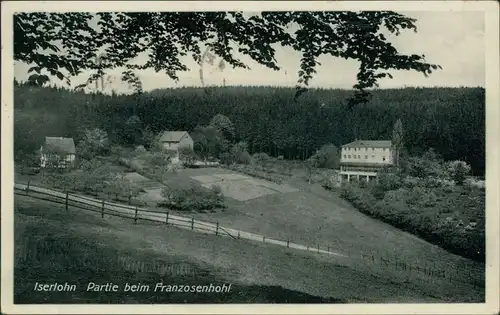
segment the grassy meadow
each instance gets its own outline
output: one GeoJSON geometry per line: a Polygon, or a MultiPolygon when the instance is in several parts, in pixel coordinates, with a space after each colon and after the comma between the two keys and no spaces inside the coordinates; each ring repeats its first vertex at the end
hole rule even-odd
{"type": "Polygon", "coordinates": [[[311,253],[300,253],[282,248],[194,233],[160,225],[141,223],[135,225],[125,219],[108,217],[101,219],[99,215],[75,209],[66,212],[63,207],[17,195],[15,201],[15,303],[233,303],[292,303],[423,302],[480,301],[485,298],[479,289],[459,283],[450,283],[436,278],[432,280],[416,277],[408,277],[401,273],[378,270],[365,264],[343,258],[329,258],[311,253]],[[230,294],[209,295],[205,293],[194,294],[106,293],[84,292],[85,285],[94,279],[100,282],[153,284],[159,281],[183,284],[233,283],[230,294]],[[69,293],[33,292],[34,282],[49,283],[54,281],[78,284],[78,291],[69,293]],[[182,272],[171,272],[176,266],[182,266],[182,272]],[[163,270],[159,266],[175,266],[163,270]],[[152,263],[154,267],[142,267],[152,263]]]}

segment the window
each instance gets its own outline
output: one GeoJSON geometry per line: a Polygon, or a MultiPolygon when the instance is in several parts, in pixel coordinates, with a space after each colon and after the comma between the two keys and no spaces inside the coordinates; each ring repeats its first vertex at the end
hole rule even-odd
{"type": "Polygon", "coordinates": [[[372,151],[375,151],[375,148],[372,148],[372,151]]]}
{"type": "Polygon", "coordinates": [[[384,161],[386,161],[386,157],[384,155],[383,160],[384,161]]]}
{"type": "Polygon", "coordinates": [[[348,155],[348,158],[351,158],[351,155],[348,155]]]}
{"type": "Polygon", "coordinates": [[[358,159],[361,159],[361,157],[362,156],[358,155],[358,159]]]}
{"type": "Polygon", "coordinates": [[[365,159],[368,159],[368,155],[365,155],[365,159]]]}
{"type": "Polygon", "coordinates": [[[375,158],[375,155],[372,155],[372,158],[375,158]]]}
{"type": "Polygon", "coordinates": [[[346,158],[346,155],[344,153],[344,158],[346,158]]]}

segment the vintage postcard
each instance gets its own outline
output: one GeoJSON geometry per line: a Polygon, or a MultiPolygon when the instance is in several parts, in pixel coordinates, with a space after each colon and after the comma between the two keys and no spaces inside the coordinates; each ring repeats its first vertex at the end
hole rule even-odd
{"type": "Polygon", "coordinates": [[[493,314],[499,313],[499,139],[499,4],[494,1],[292,1],[42,1],[2,1],[2,127],[1,312],[7,314],[493,314]]]}

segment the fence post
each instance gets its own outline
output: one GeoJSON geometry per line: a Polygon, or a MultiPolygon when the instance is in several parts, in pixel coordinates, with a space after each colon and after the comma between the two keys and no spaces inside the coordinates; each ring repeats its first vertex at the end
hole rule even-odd
{"type": "Polygon", "coordinates": [[[65,207],[67,211],[68,209],[68,204],[69,194],[70,193],[66,192],[65,207]]]}
{"type": "Polygon", "coordinates": [[[238,231],[238,239],[240,239],[240,231],[238,231]]]}
{"type": "Polygon", "coordinates": [[[219,227],[219,222],[217,222],[216,225],[216,230],[215,235],[218,235],[219,227]]]}
{"type": "Polygon", "coordinates": [[[104,218],[104,212],[105,204],[105,200],[102,200],[101,215],[102,218],[104,218]]]}
{"type": "Polygon", "coordinates": [[[168,225],[169,212],[167,212],[166,215],[166,225],[168,225]]]}
{"type": "Polygon", "coordinates": [[[134,224],[137,224],[138,216],[138,208],[136,205],[135,210],[134,224]]]}
{"type": "Polygon", "coordinates": [[[191,221],[191,229],[194,230],[194,216],[191,221]]]}
{"type": "Polygon", "coordinates": [[[289,248],[289,238],[287,241],[287,248],[289,248]]]}
{"type": "Polygon", "coordinates": [[[327,246],[327,252],[330,253],[330,246],[327,246]]]}
{"type": "Polygon", "coordinates": [[[320,248],[319,244],[317,245],[318,253],[320,252],[320,248]]]}

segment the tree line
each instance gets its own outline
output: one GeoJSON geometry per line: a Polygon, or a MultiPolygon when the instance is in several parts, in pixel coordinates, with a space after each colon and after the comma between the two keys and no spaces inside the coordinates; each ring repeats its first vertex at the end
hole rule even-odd
{"type": "Polygon", "coordinates": [[[55,87],[39,87],[16,82],[15,86],[14,107],[14,144],[17,157],[39,148],[45,136],[60,136],[73,137],[77,142],[84,137],[85,130],[99,127],[108,133],[111,143],[134,146],[146,144],[145,133],[156,134],[164,130],[186,130],[194,134],[195,144],[206,140],[204,132],[214,132],[209,127],[215,125],[223,126],[219,130],[224,139],[234,143],[243,142],[250,154],[262,152],[275,157],[282,156],[286,159],[307,159],[323,146],[329,143],[339,147],[356,139],[392,139],[394,123],[400,119],[404,128],[404,150],[411,155],[421,154],[432,148],[446,160],[462,160],[470,164],[474,175],[483,175],[485,166],[485,91],[481,88],[411,88],[374,90],[369,102],[351,108],[346,100],[352,91],[336,89],[312,89],[295,100],[295,88],[275,87],[248,87],[180,88],[154,90],[137,95],[125,95],[77,92],[55,87]]]}

